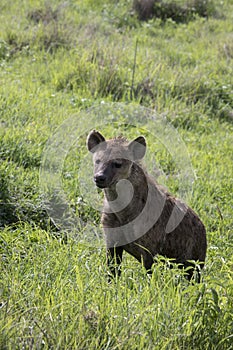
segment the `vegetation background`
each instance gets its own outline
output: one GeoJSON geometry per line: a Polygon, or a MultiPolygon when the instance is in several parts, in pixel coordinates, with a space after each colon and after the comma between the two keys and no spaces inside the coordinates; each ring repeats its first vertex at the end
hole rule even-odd
{"type": "MultiPolygon", "coordinates": [[[[232,225],[233,203],[232,199],[233,181],[233,0],[214,1],[84,0],[59,1],[25,0],[21,1],[1,0],[0,7],[0,254],[0,349],[171,349],[233,350],[233,229],[232,225]],[[154,268],[153,278],[149,281],[142,267],[129,256],[125,256],[122,278],[111,284],[106,283],[105,250],[78,243],[74,237],[68,237],[66,241],[47,214],[44,198],[39,185],[39,170],[44,148],[48,139],[68,117],[104,101],[141,105],[154,109],[161,114],[176,128],[186,144],[196,175],[196,179],[189,203],[199,214],[206,225],[208,237],[208,253],[202,283],[188,285],[176,268],[169,270],[160,261],[154,268]],[[137,45],[137,56],[134,62],[137,45]]],[[[99,213],[90,208],[80,194],[77,178],[79,163],[86,152],[84,136],[79,151],[74,147],[67,156],[63,173],[63,183],[72,204],[72,210],[86,222],[99,223],[99,213]]],[[[167,152],[158,152],[155,145],[150,145],[168,178],[169,188],[176,194],[175,168],[167,152]]],[[[115,132],[113,124],[105,127],[109,137],[115,132]]]]}

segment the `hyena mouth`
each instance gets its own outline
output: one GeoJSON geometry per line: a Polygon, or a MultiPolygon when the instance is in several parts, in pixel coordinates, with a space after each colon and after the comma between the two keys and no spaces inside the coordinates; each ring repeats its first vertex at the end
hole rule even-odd
{"type": "Polygon", "coordinates": [[[109,187],[105,184],[99,183],[94,183],[97,185],[95,186],[101,189],[103,189],[109,187]]]}
{"type": "Polygon", "coordinates": [[[116,179],[114,178],[110,178],[106,175],[103,173],[97,173],[94,177],[94,182],[97,187],[101,189],[108,188],[116,184],[116,179]]]}
{"type": "Polygon", "coordinates": [[[96,176],[98,177],[94,177],[94,181],[96,186],[101,189],[107,188],[109,184],[107,182],[105,177],[104,177],[96,176]]]}
{"type": "Polygon", "coordinates": [[[94,177],[94,181],[96,186],[97,187],[101,189],[109,188],[116,185],[116,182],[115,181],[99,180],[95,178],[94,177]]]}

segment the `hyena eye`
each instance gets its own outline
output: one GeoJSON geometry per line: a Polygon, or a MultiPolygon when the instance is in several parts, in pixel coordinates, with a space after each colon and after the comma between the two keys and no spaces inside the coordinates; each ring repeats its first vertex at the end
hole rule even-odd
{"type": "Polygon", "coordinates": [[[114,167],[117,168],[121,168],[122,164],[120,161],[114,161],[113,164],[114,167]]]}
{"type": "Polygon", "coordinates": [[[96,159],[98,160],[95,160],[95,164],[100,164],[100,159],[96,159]]]}

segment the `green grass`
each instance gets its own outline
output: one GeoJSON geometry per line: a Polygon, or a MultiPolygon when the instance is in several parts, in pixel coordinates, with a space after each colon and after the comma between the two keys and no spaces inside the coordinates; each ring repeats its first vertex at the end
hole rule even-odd
{"type": "MultiPolygon", "coordinates": [[[[233,19],[233,2],[229,0],[220,3],[213,1],[214,10],[207,19],[196,16],[191,20],[178,23],[169,19],[152,18],[147,21],[140,21],[133,7],[133,1],[96,1],[90,0],[65,2],[54,0],[46,3],[41,0],[17,2],[3,0],[0,5],[0,244],[0,349],[178,349],[202,349],[231,350],[233,340],[233,246],[233,202],[232,198],[233,180],[233,19]],[[99,214],[81,188],[82,167],[90,163],[84,141],[90,125],[87,117],[82,124],[80,139],[72,144],[62,165],[61,182],[73,214],[81,218],[83,225],[64,239],[64,234],[48,215],[46,199],[40,184],[40,167],[49,137],[51,141],[61,125],[71,118],[79,120],[87,108],[104,104],[102,102],[126,104],[131,111],[140,105],[154,109],[174,127],[182,138],[189,154],[196,180],[187,201],[199,214],[206,226],[208,242],[207,258],[202,283],[189,285],[176,268],[169,270],[161,261],[156,265],[150,281],[142,267],[128,255],[124,256],[121,278],[108,285],[104,244],[89,244],[81,239],[88,233],[95,234],[99,225],[99,214]]],[[[136,128],[129,126],[127,117],[119,113],[119,122],[113,121],[101,127],[101,131],[109,137],[121,132],[132,138],[143,132],[147,138],[149,148],[163,172],[165,184],[173,193],[179,193],[176,165],[166,147],[152,137],[147,125],[136,128]]],[[[102,123],[99,115],[94,128],[102,123]]],[[[183,6],[186,1],[178,1],[183,6]]],[[[91,169],[89,179],[91,186],[91,169]]]]}

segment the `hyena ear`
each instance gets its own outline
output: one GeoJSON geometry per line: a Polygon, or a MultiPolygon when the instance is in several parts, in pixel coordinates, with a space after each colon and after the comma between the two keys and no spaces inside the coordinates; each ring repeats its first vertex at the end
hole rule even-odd
{"type": "Polygon", "coordinates": [[[140,136],[134,140],[131,143],[130,141],[129,147],[128,145],[130,151],[132,152],[133,156],[133,160],[141,160],[144,156],[146,152],[146,141],[144,137],[142,136],[140,136]]]}
{"type": "Polygon", "coordinates": [[[87,147],[90,152],[94,153],[96,151],[96,147],[101,143],[105,141],[105,139],[102,134],[101,134],[97,131],[96,130],[92,130],[89,134],[87,138],[87,147]]]}

